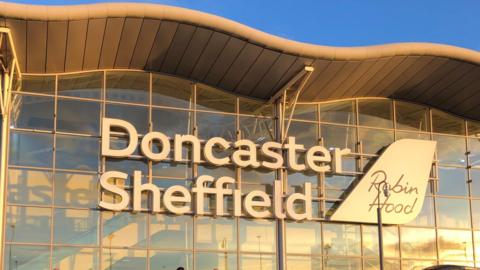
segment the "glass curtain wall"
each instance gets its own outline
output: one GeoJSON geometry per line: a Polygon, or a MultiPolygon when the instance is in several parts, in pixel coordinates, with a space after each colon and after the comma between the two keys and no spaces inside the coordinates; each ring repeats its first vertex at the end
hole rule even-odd
{"type": "MultiPolygon", "coordinates": [[[[240,218],[162,214],[100,211],[97,206],[100,194],[98,178],[104,171],[119,170],[132,176],[133,170],[140,170],[144,180],[165,189],[172,185],[190,186],[197,175],[230,176],[237,180],[235,185],[244,192],[259,188],[272,195],[275,172],[261,169],[241,169],[233,166],[217,167],[201,164],[146,161],[138,152],[127,159],[102,158],[100,154],[100,130],[102,117],[120,118],[131,122],[141,135],[151,131],[159,131],[171,137],[175,134],[193,134],[204,140],[218,136],[230,141],[245,138],[258,143],[275,140],[275,129],[278,123],[272,106],[177,78],[145,72],[121,71],[97,71],[80,73],[38,76],[24,75],[22,91],[14,93],[11,121],[8,181],[5,269],[56,269],[60,270],[99,269],[202,269],[278,269],[279,247],[285,246],[286,269],[378,269],[378,240],[375,226],[326,222],[328,217],[345,195],[345,191],[354,180],[360,177],[386,146],[398,139],[411,138],[437,141],[437,150],[426,200],[421,214],[409,224],[400,226],[386,226],[384,230],[384,246],[387,269],[418,269],[424,266],[446,263],[469,265],[480,264],[480,125],[421,105],[386,99],[357,99],[297,105],[287,134],[306,146],[321,144],[327,147],[351,148],[353,153],[344,160],[344,174],[336,175],[287,172],[288,192],[299,192],[306,181],[313,183],[315,222],[285,222],[284,232],[285,245],[277,242],[281,233],[274,219],[259,220],[240,218]]],[[[116,133],[111,146],[120,148],[126,144],[125,134],[116,133]]],[[[127,189],[131,188],[131,178],[125,181],[117,179],[115,183],[127,189]]],[[[212,213],[215,204],[213,200],[206,200],[205,207],[212,213]]],[[[104,199],[112,201],[119,199],[107,193],[104,199]]],[[[226,208],[231,212],[231,201],[225,200],[226,208]]],[[[187,147],[183,150],[188,157],[190,152],[187,147]]]]}

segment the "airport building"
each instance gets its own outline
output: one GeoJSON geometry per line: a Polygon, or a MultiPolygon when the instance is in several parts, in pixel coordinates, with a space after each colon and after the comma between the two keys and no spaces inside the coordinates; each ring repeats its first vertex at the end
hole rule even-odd
{"type": "Polygon", "coordinates": [[[453,46],[423,43],[404,43],[352,48],[330,47],[302,43],[274,36],[217,16],[180,8],[153,4],[116,3],[69,6],[36,6],[1,2],[0,11],[1,112],[2,116],[0,177],[1,223],[1,259],[4,270],[212,270],[257,269],[261,270],[380,269],[377,207],[384,214],[383,251],[385,269],[415,270],[443,263],[480,267],[480,121],[480,53],[453,46]],[[399,142],[410,142],[420,146],[391,149],[399,142]],[[381,183],[374,175],[379,171],[385,172],[381,183]],[[359,190],[370,179],[368,193],[359,190]],[[435,147],[432,153],[422,149],[423,145],[435,147]]]}

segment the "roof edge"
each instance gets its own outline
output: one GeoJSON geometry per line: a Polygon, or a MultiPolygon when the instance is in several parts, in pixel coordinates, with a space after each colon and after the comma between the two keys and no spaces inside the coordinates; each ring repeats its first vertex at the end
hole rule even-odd
{"type": "Polygon", "coordinates": [[[480,64],[480,52],[464,48],[449,45],[430,43],[397,43],[381,45],[354,47],[338,47],[317,45],[295,41],[269,34],[234,21],[218,16],[198,11],[178,7],[146,3],[104,3],[56,6],[20,4],[0,1],[0,17],[16,19],[47,21],[72,20],[113,17],[132,17],[171,20],[207,27],[241,37],[258,44],[287,53],[309,57],[332,60],[361,60],[402,55],[425,55],[451,58],[476,64],[480,64]]]}

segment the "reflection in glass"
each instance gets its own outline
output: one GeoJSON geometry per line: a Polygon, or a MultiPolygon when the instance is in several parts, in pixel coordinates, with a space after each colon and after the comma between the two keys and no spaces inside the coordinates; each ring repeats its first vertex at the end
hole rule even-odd
{"type": "Polygon", "coordinates": [[[438,230],[439,257],[440,260],[473,260],[472,234],[470,231],[448,230],[438,230]]]}
{"type": "Polygon", "coordinates": [[[415,228],[400,227],[401,233],[401,252],[403,258],[407,258],[436,259],[436,244],[435,229],[415,228]]]}
{"type": "Polygon", "coordinates": [[[242,251],[263,253],[264,252],[276,252],[276,237],[275,232],[276,222],[271,220],[261,219],[256,220],[254,219],[249,219],[241,218],[239,224],[239,238],[240,250],[242,251]]]}
{"type": "Polygon", "coordinates": [[[98,245],[98,223],[99,211],[93,210],[63,209],[54,209],[54,243],[61,244],[95,245],[98,245]]]}
{"type": "Polygon", "coordinates": [[[408,224],[412,226],[434,226],[435,222],[434,211],[433,212],[434,207],[433,203],[433,199],[434,198],[426,196],[428,197],[425,197],[423,205],[421,210],[417,217],[410,222],[408,224]]]}
{"type": "Polygon", "coordinates": [[[272,104],[267,103],[263,101],[259,101],[251,99],[239,97],[239,113],[241,114],[245,114],[257,116],[266,116],[268,117],[273,115],[273,108],[272,104]]]}
{"type": "Polygon", "coordinates": [[[199,138],[207,140],[213,137],[221,137],[229,141],[235,141],[236,137],[235,116],[233,115],[218,114],[197,112],[197,118],[198,134],[199,138]]]}
{"type": "Polygon", "coordinates": [[[172,162],[156,162],[152,163],[152,175],[156,176],[169,177],[182,178],[186,178],[184,179],[190,178],[191,172],[191,168],[189,164],[176,163],[172,162]]]}
{"type": "Polygon", "coordinates": [[[236,220],[231,218],[224,218],[198,217],[196,220],[195,229],[195,233],[196,237],[195,242],[195,247],[198,249],[207,250],[230,251],[236,251],[236,237],[237,233],[236,224],[236,220]]]}
{"type": "MultiPolygon", "coordinates": [[[[398,228],[395,226],[383,226],[383,249],[385,257],[399,257],[399,241],[398,228]]],[[[369,256],[375,257],[379,255],[378,243],[378,228],[375,226],[364,225],[366,226],[362,226],[363,239],[363,256],[369,256]]]]}
{"type": "Polygon", "coordinates": [[[118,212],[102,212],[103,233],[102,234],[103,238],[102,241],[104,247],[122,247],[126,248],[131,247],[145,247],[146,243],[146,236],[147,228],[146,214],[142,213],[118,212]]]}
{"type": "Polygon", "coordinates": [[[150,215],[150,244],[152,248],[181,249],[191,249],[193,244],[193,221],[191,216],[173,216],[161,214],[157,214],[155,215],[150,215]]]}
{"type": "Polygon", "coordinates": [[[189,134],[189,131],[192,119],[191,118],[192,113],[187,111],[173,110],[154,108],[152,111],[152,120],[153,130],[156,131],[161,132],[171,138],[172,138],[177,134],[182,135],[189,134]]]}
{"type": "Polygon", "coordinates": [[[219,112],[227,112],[234,113],[236,110],[236,97],[223,91],[216,89],[203,85],[197,84],[196,109],[199,110],[203,110],[219,112]]]}
{"type": "MultiPolygon", "coordinates": [[[[318,114],[317,110],[318,106],[317,104],[301,104],[297,103],[294,109],[294,111],[292,117],[294,119],[306,120],[311,121],[317,121],[318,119],[318,114]]],[[[289,118],[293,108],[292,104],[287,103],[286,105],[285,116],[287,120],[289,118]]]]}
{"type": "Polygon", "coordinates": [[[149,80],[150,76],[149,73],[144,72],[118,71],[114,72],[107,72],[106,79],[106,99],[109,100],[121,101],[125,102],[134,103],[149,104],[149,80]]]}
{"type": "Polygon", "coordinates": [[[54,94],[55,92],[55,76],[53,75],[40,75],[42,76],[34,75],[22,75],[21,82],[22,82],[22,86],[21,88],[23,92],[29,92],[49,94],[54,94]]]}
{"type": "MultiPolygon", "coordinates": [[[[105,245],[102,251],[102,270],[147,270],[147,250],[120,249],[113,249],[105,245]]],[[[163,269],[158,267],[154,268],[151,269],[163,269]]]]}
{"type": "Polygon", "coordinates": [[[99,269],[99,258],[98,249],[78,247],[55,247],[53,250],[52,263],[53,269],[64,270],[83,270],[87,269],[91,270],[95,270],[99,269]]]}
{"type": "Polygon", "coordinates": [[[396,137],[395,138],[396,140],[405,139],[409,139],[426,140],[430,140],[430,134],[428,133],[422,133],[403,131],[397,131],[396,129],[395,133],[396,137]]]}
{"type": "Polygon", "coordinates": [[[269,194],[273,194],[273,186],[275,178],[275,172],[271,170],[258,168],[259,169],[246,168],[241,169],[242,185],[242,189],[244,193],[248,192],[253,189],[257,190],[261,190],[269,194]]]}
{"type": "Polygon", "coordinates": [[[83,72],[80,73],[61,75],[58,76],[58,95],[80,97],[84,98],[99,99],[101,98],[101,91],[103,87],[103,72],[83,72]]]}
{"type": "Polygon", "coordinates": [[[7,206],[6,227],[6,234],[5,239],[9,242],[48,243],[50,243],[50,237],[51,215],[51,209],[45,208],[33,207],[7,206]]]}
{"type": "Polygon", "coordinates": [[[8,202],[11,203],[27,204],[42,205],[47,205],[51,203],[52,199],[52,176],[51,172],[38,170],[20,169],[9,169],[8,174],[8,202]]]}
{"type": "Polygon", "coordinates": [[[325,258],[325,270],[346,270],[361,269],[361,260],[358,258],[325,258]]]}
{"type": "Polygon", "coordinates": [[[321,130],[321,136],[324,141],[324,145],[328,148],[349,148],[352,152],[356,152],[356,146],[357,142],[356,137],[356,129],[352,127],[348,127],[338,126],[332,125],[322,124],[320,128],[321,130]]]}
{"type": "Polygon", "coordinates": [[[345,195],[344,193],[355,179],[356,178],[355,176],[341,175],[337,175],[331,174],[333,175],[326,175],[324,180],[326,197],[330,199],[338,199],[345,195]]]}
{"type": "Polygon", "coordinates": [[[320,121],[325,122],[345,124],[350,124],[352,125],[356,123],[355,108],[355,100],[346,100],[344,101],[340,101],[321,103],[320,106],[320,121]]]}
{"type": "Polygon", "coordinates": [[[396,129],[408,130],[425,131],[429,131],[429,111],[427,107],[420,105],[412,103],[399,101],[395,101],[396,119],[396,129]]]}
{"type": "Polygon", "coordinates": [[[165,106],[177,108],[188,108],[193,109],[192,104],[192,83],[188,81],[179,79],[174,77],[157,74],[153,74],[152,79],[152,104],[155,105],[165,106]]]}
{"type": "Polygon", "coordinates": [[[473,200],[471,201],[472,211],[472,215],[473,227],[476,228],[480,228],[480,200],[473,200]]]}
{"type": "Polygon", "coordinates": [[[434,133],[442,133],[458,135],[465,135],[465,121],[460,118],[444,112],[437,110],[433,109],[431,110],[432,116],[432,128],[434,133]]]}
{"type": "Polygon", "coordinates": [[[252,141],[257,144],[262,144],[268,141],[274,141],[275,136],[274,123],[273,119],[265,118],[249,117],[241,116],[239,122],[241,134],[243,139],[247,139],[252,141]]]}
{"type": "Polygon", "coordinates": [[[438,167],[439,187],[438,194],[445,195],[460,196],[464,196],[468,195],[467,182],[467,172],[464,168],[446,167],[438,167]]]}
{"type": "Polygon", "coordinates": [[[55,175],[54,187],[55,193],[55,205],[62,206],[75,207],[96,208],[98,204],[98,176],[95,174],[67,173],[57,172],[55,175]]]}
{"type": "Polygon", "coordinates": [[[243,254],[241,255],[240,256],[240,270],[250,270],[254,269],[271,270],[277,269],[276,266],[276,257],[275,255],[265,254],[243,254]]]}
{"type": "Polygon", "coordinates": [[[474,197],[480,197],[480,170],[471,169],[470,172],[470,178],[472,181],[470,185],[471,185],[471,195],[474,197]]]}
{"type": "Polygon", "coordinates": [[[4,265],[3,269],[8,270],[16,270],[20,269],[31,270],[48,270],[50,266],[50,247],[46,246],[34,246],[10,245],[6,245],[5,248],[4,265]]]}
{"type": "Polygon", "coordinates": [[[359,128],[359,139],[362,143],[363,153],[370,154],[378,154],[382,150],[393,142],[393,131],[381,130],[370,129],[364,128],[359,128]]]}
{"type": "Polygon", "coordinates": [[[342,224],[324,223],[323,226],[323,247],[325,256],[334,255],[346,255],[344,256],[360,255],[360,228],[358,225],[348,224],[342,224]]]}
{"type": "Polygon", "coordinates": [[[316,222],[305,222],[301,223],[297,222],[285,222],[286,229],[286,233],[285,237],[286,243],[286,252],[289,254],[321,254],[322,251],[321,246],[321,230],[320,223],[316,222]]]}
{"type": "Polygon", "coordinates": [[[34,166],[43,167],[52,167],[53,149],[53,136],[49,134],[23,132],[11,131],[10,136],[10,146],[9,163],[12,165],[34,166]]]}
{"type": "MultiPolygon", "coordinates": [[[[237,269],[237,257],[235,253],[207,253],[199,252],[195,254],[195,270],[210,270],[214,269],[219,270],[233,270],[237,269]]],[[[171,268],[174,269],[176,268],[171,268]]]]}
{"type": "Polygon", "coordinates": [[[437,206],[437,221],[439,227],[452,228],[470,228],[470,217],[468,200],[463,199],[443,198],[436,198],[437,206]]]}
{"type": "MultiPolygon", "coordinates": [[[[377,259],[365,259],[364,262],[364,270],[375,270],[380,269],[379,260],[377,259]]],[[[384,263],[384,269],[387,270],[396,270],[400,269],[400,264],[398,260],[385,260],[384,263]]]]}
{"type": "Polygon", "coordinates": [[[312,196],[317,197],[319,196],[319,188],[320,190],[319,181],[318,177],[319,178],[318,174],[315,173],[310,171],[299,172],[291,171],[292,170],[288,171],[288,186],[289,188],[288,193],[303,193],[304,191],[304,184],[308,182],[312,184],[312,196]]]}
{"type": "Polygon", "coordinates": [[[98,171],[99,153],[99,143],[97,138],[62,135],[56,135],[56,168],[81,170],[92,171],[98,171]]]}
{"type": "Polygon", "coordinates": [[[99,135],[100,103],[96,102],[71,100],[63,99],[58,99],[57,126],[57,130],[65,132],[86,134],[95,135],[99,135]]]}
{"type": "Polygon", "coordinates": [[[467,138],[468,148],[469,156],[468,154],[469,160],[469,164],[472,166],[480,166],[480,138],[476,137],[478,138],[467,138]]]}
{"type": "Polygon", "coordinates": [[[402,260],[402,269],[411,270],[413,270],[424,269],[424,268],[432,266],[437,265],[437,262],[435,261],[422,261],[406,260],[402,260]]]}
{"type": "Polygon", "coordinates": [[[466,163],[466,158],[465,154],[466,150],[466,145],[465,138],[459,137],[440,135],[434,135],[433,140],[437,142],[437,158],[440,164],[444,164],[465,165],[466,163]]]}
{"type": "Polygon", "coordinates": [[[188,252],[179,252],[157,251],[150,251],[150,269],[177,269],[182,266],[186,270],[192,270],[193,268],[192,258],[192,254],[188,252]]]}
{"type": "Polygon", "coordinates": [[[358,99],[358,103],[359,125],[366,126],[376,127],[391,128],[393,127],[392,118],[392,104],[391,100],[387,99],[358,99]]]}
{"type": "Polygon", "coordinates": [[[322,268],[322,258],[320,257],[300,256],[296,256],[288,255],[286,258],[286,262],[287,270],[321,270],[322,268]]]}
{"type": "Polygon", "coordinates": [[[139,134],[146,134],[148,131],[149,113],[147,107],[133,106],[114,104],[106,104],[106,117],[112,118],[116,118],[124,120],[131,123],[136,129],[139,134]]]}
{"type": "MultiPolygon", "coordinates": [[[[301,122],[295,121],[291,121],[290,127],[289,127],[287,136],[295,137],[297,144],[303,144],[307,148],[318,144],[318,124],[314,123],[301,122]]],[[[286,128],[287,123],[285,123],[286,128]]]]}
{"type": "Polygon", "coordinates": [[[46,97],[23,95],[14,95],[11,102],[12,106],[11,117],[11,126],[17,128],[48,130],[53,130],[54,123],[54,99],[51,97],[46,97]]]}

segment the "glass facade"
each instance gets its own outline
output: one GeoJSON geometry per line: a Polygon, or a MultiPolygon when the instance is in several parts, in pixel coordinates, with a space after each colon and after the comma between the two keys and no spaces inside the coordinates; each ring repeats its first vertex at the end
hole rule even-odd
{"type": "MultiPolygon", "coordinates": [[[[187,270],[276,269],[284,262],[287,269],[378,269],[378,243],[376,227],[371,225],[335,223],[326,221],[352,182],[360,177],[386,146],[399,139],[410,138],[437,141],[437,149],[426,199],[422,211],[414,221],[403,226],[384,226],[385,269],[420,269],[425,266],[447,263],[480,266],[480,137],[475,123],[421,105],[383,98],[356,99],[297,105],[287,133],[306,146],[321,144],[327,147],[351,148],[353,153],[344,159],[344,175],[334,175],[287,171],[282,174],[275,171],[229,166],[217,167],[189,162],[176,163],[170,160],[159,162],[146,161],[138,152],[126,159],[101,158],[100,149],[102,116],[125,119],[134,125],[140,134],[158,130],[169,136],[176,134],[191,134],[203,139],[222,137],[229,141],[248,139],[260,145],[264,142],[276,140],[280,122],[274,106],[180,79],[153,73],[128,71],[97,71],[49,76],[23,75],[23,89],[13,93],[8,158],[6,241],[4,269],[107,270],[175,269],[182,267],[187,270]],[[307,222],[279,221],[272,219],[257,220],[248,218],[216,217],[210,212],[205,216],[157,214],[146,212],[113,212],[100,210],[97,205],[101,194],[98,183],[99,175],[108,170],[117,170],[132,175],[133,170],[141,170],[145,181],[164,188],[174,185],[191,186],[197,175],[230,176],[236,179],[236,186],[246,192],[260,189],[272,195],[274,180],[282,175],[289,192],[298,192],[306,181],[313,185],[315,220],[307,222]]],[[[126,143],[123,134],[115,132],[114,146],[121,147],[126,143]]],[[[116,184],[128,189],[132,187],[131,179],[117,180],[116,184]]],[[[206,199],[206,203],[212,210],[216,202],[206,199]]],[[[118,200],[114,195],[105,194],[106,200],[118,200]]]]}

